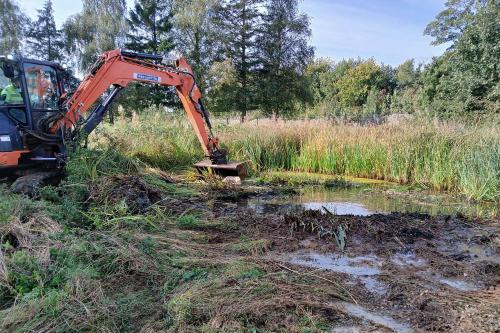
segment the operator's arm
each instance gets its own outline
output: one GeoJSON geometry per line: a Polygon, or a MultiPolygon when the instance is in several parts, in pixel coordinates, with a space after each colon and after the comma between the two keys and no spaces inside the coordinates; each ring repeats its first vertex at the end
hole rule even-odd
{"type": "Polygon", "coordinates": [[[189,119],[206,155],[211,157],[217,150],[217,139],[212,135],[210,121],[201,101],[201,93],[196,85],[192,70],[185,60],[181,58],[177,62],[175,68],[156,64],[150,60],[161,60],[160,56],[132,53],[115,50],[104,53],[81,83],[67,104],[68,108],[66,115],[55,123],[51,129],[54,133],[60,128],[69,129],[85,115],[96,101],[112,86],[114,89],[105,101],[93,111],[84,128],[87,132],[91,132],[103,118],[106,111],[119,91],[133,81],[175,87],[189,119]],[[209,129],[208,133],[204,123],[209,129]]]}

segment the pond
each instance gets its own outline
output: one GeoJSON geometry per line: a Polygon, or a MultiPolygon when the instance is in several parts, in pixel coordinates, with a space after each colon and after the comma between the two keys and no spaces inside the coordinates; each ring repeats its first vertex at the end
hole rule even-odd
{"type": "Polygon", "coordinates": [[[367,216],[378,213],[383,214],[394,212],[423,213],[433,215],[452,215],[461,214],[471,217],[478,217],[487,218],[496,217],[499,208],[493,203],[475,203],[444,193],[435,193],[427,191],[411,191],[397,184],[376,181],[372,182],[364,180],[355,179],[350,181],[353,185],[345,188],[328,188],[324,186],[308,186],[300,187],[296,195],[287,196],[259,197],[253,198],[248,201],[248,206],[258,214],[277,213],[294,213],[306,210],[327,210],[334,214],[341,215],[348,215],[367,216]]]}

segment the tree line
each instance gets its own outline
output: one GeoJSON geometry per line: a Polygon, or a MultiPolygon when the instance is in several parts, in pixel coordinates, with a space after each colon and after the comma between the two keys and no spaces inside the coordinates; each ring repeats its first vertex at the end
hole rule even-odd
{"type": "MultiPolygon", "coordinates": [[[[379,116],[391,113],[429,112],[443,116],[466,113],[498,112],[500,91],[499,80],[500,6],[497,0],[447,0],[445,9],[427,27],[424,33],[433,37],[436,45],[445,43],[450,46],[444,54],[425,66],[410,59],[397,67],[379,64],[373,59],[347,59],[337,62],[326,59],[314,59],[314,49],[310,44],[311,31],[309,17],[299,11],[298,0],[136,0],[131,8],[127,9],[125,0],[82,0],[83,8],[81,12],[68,18],[59,29],[56,25],[52,0],[46,0],[36,18],[31,19],[23,14],[15,0],[0,0],[0,53],[18,52],[33,58],[69,63],[74,69],[83,72],[89,68],[99,54],[109,49],[124,48],[140,52],[180,54],[188,58],[194,69],[199,84],[204,91],[211,111],[218,113],[238,113],[243,122],[250,111],[266,116],[285,117],[301,116],[357,118],[379,116]]],[[[132,109],[140,110],[151,105],[171,105],[176,99],[171,89],[133,84],[119,102],[132,109]]]]}

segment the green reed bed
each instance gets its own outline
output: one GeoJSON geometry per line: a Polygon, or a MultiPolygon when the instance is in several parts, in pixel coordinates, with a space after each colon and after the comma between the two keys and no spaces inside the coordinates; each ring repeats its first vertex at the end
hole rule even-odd
{"type": "MultiPolygon", "coordinates": [[[[421,120],[403,123],[365,126],[349,124],[334,124],[323,121],[260,121],[258,125],[254,122],[243,124],[233,123],[229,125],[216,120],[216,132],[230,151],[232,159],[250,159],[256,172],[274,170],[308,172],[388,180],[405,184],[416,184],[433,189],[458,192],[471,199],[496,201],[500,200],[500,131],[494,125],[470,127],[458,123],[421,120]]],[[[183,117],[157,114],[138,116],[131,120],[120,120],[114,125],[103,128],[98,138],[111,137],[116,146],[128,155],[137,157],[146,162],[163,168],[184,167],[203,157],[198,142],[188,123],[183,117]]]]}

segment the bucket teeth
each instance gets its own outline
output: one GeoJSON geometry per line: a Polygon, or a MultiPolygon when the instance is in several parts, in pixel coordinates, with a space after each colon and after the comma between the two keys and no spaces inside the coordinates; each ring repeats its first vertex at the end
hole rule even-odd
{"type": "Polygon", "coordinates": [[[249,161],[239,162],[230,162],[226,164],[214,164],[209,160],[204,160],[194,164],[194,168],[202,175],[207,172],[215,174],[222,177],[239,177],[243,180],[247,175],[247,168],[249,164],[249,161]]]}

